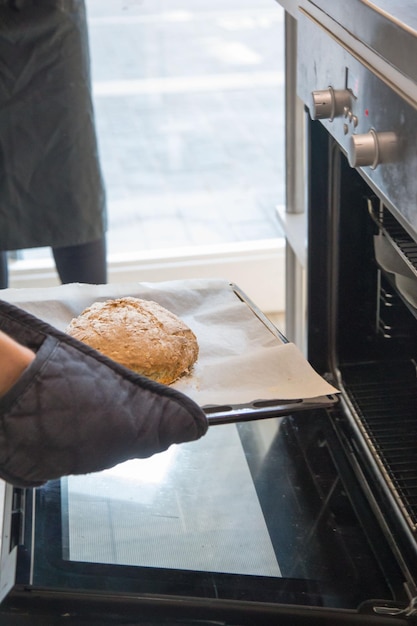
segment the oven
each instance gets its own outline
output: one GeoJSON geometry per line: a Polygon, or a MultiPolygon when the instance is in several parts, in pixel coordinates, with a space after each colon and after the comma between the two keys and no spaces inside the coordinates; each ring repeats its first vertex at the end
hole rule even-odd
{"type": "MultiPolygon", "coordinates": [[[[316,4],[311,15],[304,6],[298,18],[298,94],[306,106],[308,207],[307,358],[317,373],[340,391],[317,400],[256,398],[249,405],[205,404],[211,428],[201,441],[174,447],[147,461],[130,461],[98,474],[63,478],[32,491],[1,484],[0,499],[3,506],[0,581],[0,624],[9,626],[186,625],[369,625],[396,626],[416,623],[417,613],[417,318],[417,167],[417,112],[411,98],[374,71],[317,18],[316,4]]],[[[222,316],[213,294],[197,317],[206,318],[208,309],[233,322],[235,333],[249,315],[263,327],[262,343],[284,338],[238,288],[231,287],[240,312],[232,317],[229,305],[222,316]]],[[[42,291],[32,313],[45,301],[47,291],[42,291]]],[[[15,304],[16,293],[4,292],[15,304]]]]}
{"type": "Polygon", "coordinates": [[[303,5],[298,22],[298,62],[297,91],[306,108],[308,200],[308,242],[307,349],[309,361],[324,375],[335,381],[341,391],[340,404],[333,417],[356,476],[401,570],[410,602],[409,613],[415,613],[417,572],[417,412],[416,359],[417,337],[417,136],[417,101],[415,97],[415,76],[409,62],[416,45],[412,19],[417,17],[410,3],[400,2],[395,16],[387,12],[391,7],[355,2],[344,8],[341,3],[319,2],[303,5]],[[325,12],[325,19],[320,20],[317,5],[325,12]],[[391,58],[391,68],[385,63],[384,54],[391,58]],[[406,26],[400,19],[406,17],[410,20],[406,26]]]}

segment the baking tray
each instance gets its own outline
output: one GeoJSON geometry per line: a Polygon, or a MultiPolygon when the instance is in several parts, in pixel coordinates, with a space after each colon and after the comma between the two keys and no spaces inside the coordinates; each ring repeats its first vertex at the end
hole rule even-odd
{"type": "MultiPolygon", "coordinates": [[[[259,399],[246,404],[206,405],[202,407],[207,417],[210,426],[223,424],[257,420],[289,415],[294,413],[311,411],[316,409],[329,408],[336,404],[339,399],[337,393],[311,398],[268,400],[259,399]]],[[[288,343],[287,339],[283,334],[241,289],[235,284],[231,283],[230,287],[238,298],[242,301],[268,330],[283,343],[288,343]]]]}
{"type": "Polygon", "coordinates": [[[260,419],[333,406],[338,398],[336,390],[314,371],[294,344],[288,340],[236,284],[217,279],[189,279],[189,280],[152,283],[134,283],[99,285],[76,284],[47,288],[10,289],[2,291],[2,299],[9,301],[64,331],[71,319],[95,301],[130,296],[153,300],[179,316],[196,334],[200,348],[200,355],[189,376],[183,377],[170,386],[189,396],[203,408],[211,425],[260,419]]]}

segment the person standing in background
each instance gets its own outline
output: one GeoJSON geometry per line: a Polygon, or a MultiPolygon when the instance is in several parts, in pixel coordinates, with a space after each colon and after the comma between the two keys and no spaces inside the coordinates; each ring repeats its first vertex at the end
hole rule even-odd
{"type": "Polygon", "coordinates": [[[77,282],[98,284],[107,282],[106,243],[106,207],[104,186],[100,168],[91,90],[90,62],[85,0],[0,0],[0,289],[8,286],[7,251],[46,246],[51,247],[61,283],[77,282]]]}

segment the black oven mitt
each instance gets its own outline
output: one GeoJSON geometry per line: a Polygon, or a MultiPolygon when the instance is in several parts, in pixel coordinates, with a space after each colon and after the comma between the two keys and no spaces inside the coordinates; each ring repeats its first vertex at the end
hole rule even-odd
{"type": "Polygon", "coordinates": [[[206,434],[208,423],[205,414],[195,402],[180,392],[136,374],[21,309],[0,300],[0,329],[17,341],[35,351],[37,356],[10,391],[0,398],[0,477],[17,486],[33,487],[65,475],[95,472],[132,458],[144,458],[167,449],[171,444],[195,440],[206,434]]]}

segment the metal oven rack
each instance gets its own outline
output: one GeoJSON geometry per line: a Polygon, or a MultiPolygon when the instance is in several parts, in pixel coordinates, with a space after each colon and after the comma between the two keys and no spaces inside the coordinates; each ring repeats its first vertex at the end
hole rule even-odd
{"type": "MultiPolygon", "coordinates": [[[[417,457],[415,443],[417,439],[417,414],[416,409],[417,387],[417,364],[413,357],[413,336],[417,315],[417,310],[396,286],[395,275],[382,266],[379,273],[377,328],[385,341],[398,340],[408,345],[408,356],[392,353],[390,360],[376,361],[343,365],[343,391],[362,437],[412,535],[417,537],[417,457]],[[389,316],[390,308],[392,312],[392,325],[389,316]]],[[[378,233],[385,238],[405,268],[411,281],[415,280],[417,286],[417,244],[379,200],[377,209],[369,199],[368,208],[370,216],[378,228],[378,233]]]]}

